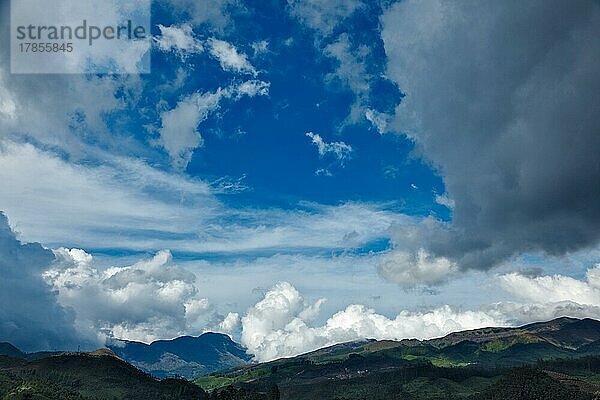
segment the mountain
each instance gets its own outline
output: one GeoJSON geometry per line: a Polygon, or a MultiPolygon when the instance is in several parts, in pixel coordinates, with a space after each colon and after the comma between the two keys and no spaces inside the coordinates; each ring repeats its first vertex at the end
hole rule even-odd
{"type": "Polygon", "coordinates": [[[171,379],[159,381],[129,364],[121,360],[108,350],[104,350],[91,353],[65,353],[32,361],[4,356],[0,356],[0,399],[71,400],[85,400],[89,399],[108,400],[120,399],[137,400],[155,399],[160,400],[206,400],[209,396],[200,388],[185,380],[171,379]]]}
{"type": "Polygon", "coordinates": [[[583,319],[579,319],[563,317],[551,321],[535,323],[516,328],[485,328],[452,333],[442,338],[430,340],[425,342],[437,347],[442,347],[466,341],[478,343],[485,343],[494,342],[499,344],[509,342],[515,339],[531,342],[532,341],[537,341],[550,343],[559,347],[574,349],[600,339],[600,322],[589,318],[583,319]]]}
{"type": "Polygon", "coordinates": [[[335,345],[295,357],[258,364],[246,365],[198,378],[194,381],[212,394],[235,388],[265,395],[274,385],[278,388],[282,399],[297,400],[315,398],[345,400],[369,398],[374,399],[496,399],[513,398],[528,399],[562,399],[568,392],[571,399],[592,399],[596,392],[600,393],[600,322],[590,319],[559,318],[551,321],[532,324],[517,328],[488,328],[452,333],[442,338],[423,341],[416,340],[386,341],[364,340],[335,345]],[[510,397],[511,393],[524,393],[521,397],[510,397]],[[530,365],[529,369],[523,369],[522,365],[530,365]]]}
{"type": "Polygon", "coordinates": [[[23,358],[26,354],[11,344],[7,342],[0,342],[0,355],[1,355],[18,358],[23,358]]]}
{"type": "Polygon", "coordinates": [[[236,343],[227,335],[215,333],[205,333],[198,337],[185,336],[170,340],[160,340],[148,344],[131,341],[120,341],[109,346],[114,353],[124,360],[160,379],[168,376],[181,376],[189,379],[215,371],[240,366],[248,363],[252,357],[242,346],[236,343]]]}
{"type": "Polygon", "coordinates": [[[335,345],[295,357],[258,364],[247,363],[249,357],[243,348],[224,335],[212,334],[155,342],[149,345],[125,341],[117,350],[144,365],[170,357],[205,369],[216,368],[232,359],[245,364],[196,378],[193,383],[182,379],[167,378],[160,380],[121,359],[113,350],[103,349],[91,353],[25,354],[10,344],[0,344],[0,353],[12,353],[12,357],[0,355],[0,399],[73,400],[155,399],[160,400],[356,400],[360,399],[379,400],[395,399],[412,400],[513,400],[596,400],[600,399],[600,322],[589,319],[560,318],[556,320],[527,325],[519,328],[488,328],[453,333],[442,338],[424,341],[414,340],[391,341],[362,340],[335,345]]]}

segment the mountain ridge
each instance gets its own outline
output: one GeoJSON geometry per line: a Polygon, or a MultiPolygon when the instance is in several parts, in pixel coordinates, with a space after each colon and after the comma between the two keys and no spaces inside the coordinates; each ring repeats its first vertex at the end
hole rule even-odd
{"type": "MultiPolygon", "coordinates": [[[[476,382],[486,382],[486,388],[495,382],[495,377],[505,377],[499,384],[509,392],[516,389],[510,385],[510,374],[506,378],[504,372],[525,365],[534,365],[545,360],[575,360],[593,357],[589,363],[583,363],[583,375],[588,365],[600,365],[600,321],[591,319],[559,318],[554,320],[530,324],[519,327],[491,327],[451,333],[443,337],[427,340],[406,339],[398,341],[388,340],[378,341],[370,339],[337,344],[293,357],[239,367],[198,378],[194,381],[208,391],[219,391],[221,387],[229,386],[264,391],[272,385],[278,385],[284,399],[331,398],[357,399],[380,392],[383,399],[401,392],[407,399],[428,397],[419,397],[419,391],[427,391],[428,385],[447,391],[463,390],[470,395],[481,392],[485,396],[493,396],[493,391],[484,392],[482,387],[477,386],[476,382]],[[397,382],[398,388],[390,389],[391,382],[397,382]]],[[[534,371],[521,372],[543,383],[558,388],[556,393],[568,393],[569,388],[564,388],[564,382],[534,366],[534,371]]],[[[532,393],[543,393],[545,389],[537,387],[532,393]]],[[[527,380],[517,382],[516,386],[527,385],[527,380]]],[[[587,398],[588,394],[584,393],[579,398],[587,398]]],[[[577,376],[568,378],[577,382],[577,376]]]]}
{"type": "Polygon", "coordinates": [[[232,340],[229,336],[220,333],[206,332],[199,336],[183,336],[172,339],[160,340],[147,344],[141,342],[120,340],[106,346],[119,357],[141,369],[159,378],[170,376],[179,376],[190,379],[200,375],[218,370],[234,367],[248,363],[252,359],[252,355],[248,354],[245,348],[232,340]]]}

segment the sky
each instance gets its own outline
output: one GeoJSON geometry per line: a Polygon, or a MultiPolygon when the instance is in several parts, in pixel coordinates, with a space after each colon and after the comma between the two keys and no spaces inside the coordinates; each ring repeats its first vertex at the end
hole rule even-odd
{"type": "MultiPolygon", "coordinates": [[[[211,1],[157,0],[152,3],[151,74],[11,75],[6,39],[0,45],[0,341],[9,341],[27,351],[97,347],[121,339],[145,341],[219,331],[241,342],[260,361],[294,355],[331,344],[364,338],[390,339],[439,337],[452,331],[493,325],[511,326],[563,316],[600,318],[600,40],[600,4],[596,1],[470,2],[365,0],[211,1]]],[[[8,38],[8,1],[1,1],[1,36],[8,38]]]]}

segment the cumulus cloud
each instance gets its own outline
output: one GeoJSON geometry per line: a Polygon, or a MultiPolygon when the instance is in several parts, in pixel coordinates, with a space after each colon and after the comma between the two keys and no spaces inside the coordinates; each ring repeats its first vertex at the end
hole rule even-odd
{"type": "Polygon", "coordinates": [[[203,51],[203,47],[201,42],[193,36],[192,26],[189,24],[182,24],[179,26],[166,26],[159,24],[160,35],[153,38],[159,48],[159,49],[166,52],[172,51],[177,53],[183,60],[190,54],[198,53],[203,51]]]}
{"type": "Polygon", "coordinates": [[[218,324],[218,331],[231,335],[238,329],[240,322],[240,317],[238,313],[233,312],[229,312],[222,321],[218,324]]]}
{"type": "Polygon", "coordinates": [[[84,338],[74,330],[74,317],[70,311],[59,304],[56,293],[43,281],[42,274],[54,260],[53,252],[44,248],[38,243],[23,243],[19,241],[9,225],[6,215],[0,212],[0,304],[0,340],[9,342],[26,351],[62,349],[71,349],[80,344],[87,344],[94,341],[93,337],[84,338]]]}
{"type": "Polygon", "coordinates": [[[401,312],[392,320],[363,305],[349,305],[346,309],[336,313],[328,319],[324,325],[315,327],[308,325],[307,310],[319,306],[307,304],[300,293],[288,282],[280,282],[268,291],[262,300],[252,307],[242,319],[242,342],[256,357],[257,361],[266,361],[281,357],[292,356],[337,343],[368,338],[378,339],[429,338],[443,335],[452,331],[499,324],[499,322],[483,312],[468,311],[462,312],[454,310],[446,306],[424,313],[401,312]]]}
{"type": "Polygon", "coordinates": [[[248,310],[242,319],[242,342],[259,362],[301,354],[326,346],[349,341],[369,339],[386,340],[398,340],[410,338],[425,339],[440,337],[452,332],[491,326],[518,326],[537,321],[548,320],[562,316],[600,318],[600,300],[597,277],[600,268],[596,267],[588,272],[587,283],[564,277],[558,283],[556,278],[550,278],[555,282],[549,285],[546,279],[531,279],[524,286],[523,281],[514,282],[512,275],[501,278],[505,287],[518,294],[521,298],[533,302],[503,302],[487,304],[471,310],[445,305],[422,311],[402,311],[392,318],[379,314],[374,310],[361,304],[352,304],[330,316],[321,326],[309,322],[322,300],[310,305],[292,285],[281,281],[265,293],[264,298],[248,310]],[[577,290],[587,286],[589,290],[579,295],[577,290]]]}
{"type": "Polygon", "coordinates": [[[551,276],[546,276],[530,277],[517,273],[513,273],[502,275],[498,278],[501,284],[501,287],[518,298],[537,303],[569,301],[580,304],[592,305],[600,307],[600,263],[593,268],[589,269],[586,274],[585,280],[578,280],[574,278],[558,274],[551,276]]]}
{"type": "Polygon", "coordinates": [[[312,142],[317,148],[319,155],[322,157],[328,154],[333,155],[337,160],[343,164],[344,161],[350,158],[350,156],[353,150],[351,146],[343,142],[325,142],[321,136],[312,132],[307,132],[306,136],[310,138],[312,142]]]}
{"type": "Polygon", "coordinates": [[[249,61],[246,55],[238,51],[235,46],[225,41],[214,38],[210,38],[207,42],[210,54],[216,59],[217,59],[224,70],[243,74],[258,75],[256,70],[249,61]]]}
{"type": "MultiPolygon", "coordinates": [[[[591,111],[600,105],[600,42],[594,39],[600,35],[600,5],[596,2],[531,1],[526,4],[507,2],[480,3],[474,2],[408,1],[392,4],[382,16],[382,36],[388,58],[387,75],[396,81],[406,96],[397,108],[393,129],[405,133],[415,141],[417,151],[433,164],[443,177],[448,194],[455,202],[452,222],[432,229],[421,226],[409,234],[420,237],[411,251],[414,255],[421,247],[434,257],[445,257],[463,268],[489,269],[518,254],[539,250],[554,256],[596,245],[600,239],[600,184],[600,171],[598,167],[600,114],[591,111]]],[[[402,243],[407,232],[398,232],[394,241],[402,243]]]]}
{"type": "Polygon", "coordinates": [[[210,305],[207,299],[201,297],[195,284],[196,277],[192,273],[173,265],[170,251],[160,251],[153,258],[138,262],[130,266],[109,268],[102,271],[95,266],[93,258],[83,250],[60,248],[54,251],[57,260],[52,267],[44,273],[44,278],[58,294],[59,303],[75,312],[75,325],[82,331],[89,330],[103,334],[107,338],[113,338],[142,341],[147,343],[157,339],[174,337],[191,332],[199,332],[205,325],[210,305]]]}

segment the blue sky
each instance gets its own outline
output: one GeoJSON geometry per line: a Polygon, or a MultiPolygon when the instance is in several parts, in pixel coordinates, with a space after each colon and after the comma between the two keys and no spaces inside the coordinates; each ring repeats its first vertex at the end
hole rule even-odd
{"type": "Polygon", "coordinates": [[[597,125],[588,107],[597,103],[598,61],[580,42],[595,47],[597,3],[549,5],[537,0],[528,5],[496,4],[492,8],[428,1],[296,0],[263,2],[162,0],[152,4],[152,73],[141,75],[10,75],[6,48],[0,55],[0,208],[9,219],[0,246],[8,271],[17,248],[36,260],[53,258],[34,271],[14,272],[25,284],[5,295],[20,298],[34,286],[41,302],[55,299],[55,311],[73,331],[69,339],[42,342],[18,332],[48,330],[41,316],[22,321],[18,311],[6,317],[0,335],[29,349],[74,345],[74,340],[92,348],[112,339],[150,340],[212,330],[229,333],[262,359],[295,354],[335,342],[365,337],[385,338],[434,337],[455,330],[490,325],[513,325],[563,315],[600,317],[599,289],[597,125]],[[551,7],[560,7],[569,21],[557,21],[551,7]]]}
{"type": "MultiPolygon", "coordinates": [[[[248,190],[233,198],[223,198],[241,205],[258,205],[262,207],[296,207],[299,201],[312,201],[327,204],[338,204],[345,201],[389,202],[411,214],[426,215],[434,210],[443,213],[443,209],[435,206],[434,193],[443,193],[443,182],[420,159],[408,159],[414,144],[399,135],[382,135],[364,116],[351,123],[345,122],[356,97],[350,86],[333,75],[340,61],[323,53],[322,49],[336,40],[336,35],[351,34],[353,51],[365,45],[364,68],[371,92],[364,106],[381,113],[392,113],[401,98],[401,92],[395,83],[384,77],[385,69],[383,43],[378,33],[380,7],[371,6],[357,12],[328,39],[317,39],[314,32],[288,13],[285,6],[265,3],[261,6],[246,4],[244,10],[230,15],[230,26],[226,28],[222,38],[234,42],[238,50],[246,54],[262,80],[270,83],[268,96],[228,102],[213,116],[204,121],[200,129],[205,144],[195,151],[186,169],[187,174],[206,180],[215,180],[226,176],[234,180],[242,178],[248,190]],[[331,153],[320,157],[306,132],[316,132],[327,142],[342,141],[353,148],[349,159],[341,163],[331,153]],[[266,50],[256,55],[251,45],[265,42],[266,50]],[[328,171],[327,176],[316,174],[317,170],[328,171]],[[418,182],[419,190],[410,186],[418,182]]],[[[156,102],[154,87],[176,77],[178,69],[184,66],[188,75],[184,85],[170,95],[160,95],[172,108],[184,93],[212,91],[241,79],[239,74],[222,70],[218,61],[201,54],[188,56],[183,63],[175,54],[155,51],[153,55],[153,72],[143,94],[142,106],[153,107],[156,102]]],[[[177,23],[157,4],[153,20],[162,24],[177,23]]],[[[157,116],[150,114],[147,121],[134,119],[131,124],[138,127],[155,121],[157,116]]],[[[208,29],[200,30],[193,35],[200,40],[210,34],[208,29]]],[[[140,129],[135,138],[147,141],[148,133],[140,129]]]]}

